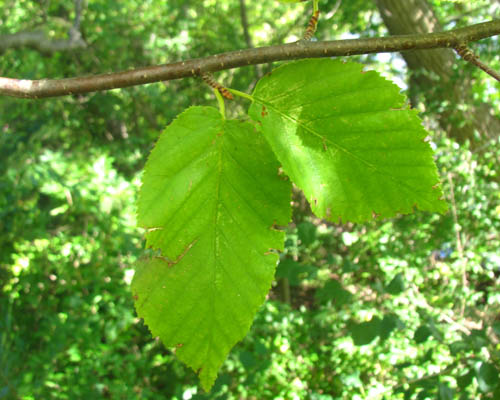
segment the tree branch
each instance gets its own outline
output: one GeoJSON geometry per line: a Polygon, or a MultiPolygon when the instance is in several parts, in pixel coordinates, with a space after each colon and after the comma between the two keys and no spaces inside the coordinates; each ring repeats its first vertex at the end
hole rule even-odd
{"type": "Polygon", "coordinates": [[[240,0],[240,14],[241,22],[246,43],[248,48],[253,48],[253,45],[251,37],[249,31],[249,27],[246,8],[245,0],[240,0]]]}
{"type": "Polygon", "coordinates": [[[455,48],[455,50],[459,56],[461,56],[464,60],[469,62],[475,65],[491,76],[495,79],[500,82],[500,74],[495,71],[487,65],[481,62],[477,56],[468,48],[466,44],[462,44],[462,45],[455,48]]]}
{"type": "Polygon", "coordinates": [[[45,32],[39,31],[26,31],[13,34],[4,35],[0,35],[0,54],[4,53],[7,49],[12,48],[28,47],[38,51],[43,54],[49,55],[55,52],[61,51],[78,50],[86,47],[86,43],[81,39],[80,35],[70,34],[74,31],[71,28],[69,39],[57,40],[53,40],[46,36],[45,32]]]}
{"type": "Polygon", "coordinates": [[[54,40],[46,36],[45,32],[39,31],[25,31],[12,34],[0,35],[0,54],[4,53],[7,49],[12,48],[28,47],[38,51],[43,54],[49,55],[55,52],[77,50],[88,47],[86,43],[82,38],[80,29],[82,8],[82,0],[75,0],[75,17],[73,25],[69,30],[69,39],[54,40]]]}
{"type": "Polygon", "coordinates": [[[5,78],[0,78],[0,95],[5,95],[23,98],[42,98],[78,94],[157,82],[196,76],[206,72],[211,72],[277,61],[307,58],[330,57],[385,52],[395,52],[419,49],[444,48],[455,48],[461,44],[482,39],[500,34],[500,19],[444,32],[375,38],[317,42],[303,42],[235,51],[163,65],[140,68],[133,70],[86,77],[59,79],[28,80],[5,78]]]}

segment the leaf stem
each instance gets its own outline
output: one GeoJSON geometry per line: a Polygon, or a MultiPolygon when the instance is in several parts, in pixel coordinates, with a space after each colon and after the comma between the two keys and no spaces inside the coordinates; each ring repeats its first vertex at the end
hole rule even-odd
{"type": "Polygon", "coordinates": [[[227,119],[226,118],[225,113],[225,103],[223,98],[221,94],[217,88],[214,88],[213,90],[216,98],[218,102],[219,110],[223,120],[227,119]]]}
{"type": "Polygon", "coordinates": [[[320,0],[313,0],[313,13],[316,13],[317,12],[319,8],[318,5],[318,1],[320,0]]]}
{"type": "Polygon", "coordinates": [[[244,98],[253,102],[254,101],[254,97],[253,96],[248,94],[244,92],[239,91],[235,89],[227,88],[228,91],[233,94],[237,96],[243,97],[244,98]]]}

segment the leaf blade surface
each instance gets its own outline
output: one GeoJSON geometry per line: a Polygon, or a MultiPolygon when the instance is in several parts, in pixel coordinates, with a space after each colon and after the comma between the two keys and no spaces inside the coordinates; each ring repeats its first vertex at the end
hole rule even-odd
{"type": "Polygon", "coordinates": [[[143,317],[154,336],[159,336],[167,347],[175,347],[178,358],[199,373],[202,386],[208,391],[217,376],[217,372],[230,350],[247,332],[258,308],[263,302],[271,284],[279,256],[271,249],[283,249],[284,234],[272,227],[276,224],[285,226],[290,218],[290,184],[278,175],[278,164],[266,141],[250,124],[238,121],[224,121],[216,109],[209,107],[192,107],[178,117],[162,134],[150,156],[146,165],[138,206],[138,223],[148,229],[146,245],[160,251],[161,255],[142,262],[137,269],[132,286],[138,315],[143,317]]]}
{"type": "Polygon", "coordinates": [[[335,221],[363,222],[375,216],[390,217],[400,213],[411,213],[415,206],[422,210],[445,212],[447,208],[443,200],[436,168],[433,161],[431,147],[423,141],[427,135],[415,111],[407,109],[404,97],[399,92],[399,88],[372,71],[364,72],[361,64],[340,62],[327,59],[313,59],[290,63],[278,68],[259,81],[253,94],[254,101],[249,112],[250,116],[261,123],[262,131],[282,165],[285,172],[304,192],[316,215],[335,221]]]}

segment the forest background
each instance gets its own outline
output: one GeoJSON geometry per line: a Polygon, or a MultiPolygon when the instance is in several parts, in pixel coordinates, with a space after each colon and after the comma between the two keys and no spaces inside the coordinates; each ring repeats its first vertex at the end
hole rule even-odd
{"type": "MultiPolygon", "coordinates": [[[[232,350],[210,395],[200,392],[195,374],[176,360],[174,354],[153,338],[135,314],[130,287],[135,262],[144,251],[143,232],[135,226],[136,201],[141,171],[158,134],[188,105],[215,105],[212,91],[199,79],[193,78],[46,100],[0,99],[0,398],[31,399],[119,398],[124,399],[280,399],[492,399],[500,397],[499,369],[500,361],[500,198],[498,165],[500,158],[500,99],[497,81],[445,49],[398,54],[388,53],[343,58],[360,62],[394,80],[418,109],[429,131],[450,212],[445,215],[423,213],[368,223],[336,225],[315,218],[298,190],[294,195],[294,212],[273,288],[246,338],[232,350]]],[[[284,5],[274,1],[87,1],[0,1],[0,76],[31,79],[72,77],[165,63],[240,49],[299,40],[311,14],[309,4],[284,5]]],[[[500,17],[500,1],[381,0],[320,1],[322,14],[315,38],[328,40],[453,29],[500,17]]],[[[235,69],[218,73],[217,79],[235,89],[250,91],[259,77],[281,63],[235,69]]],[[[500,70],[498,36],[475,43],[472,49],[493,69],[500,70]]],[[[227,104],[227,114],[236,118],[248,105],[238,100],[227,104]]]]}

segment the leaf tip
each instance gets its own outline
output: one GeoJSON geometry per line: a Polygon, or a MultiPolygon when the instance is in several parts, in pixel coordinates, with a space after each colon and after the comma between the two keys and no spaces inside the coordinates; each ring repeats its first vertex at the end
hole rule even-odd
{"type": "Polygon", "coordinates": [[[215,382],[217,375],[217,373],[210,372],[206,372],[202,366],[197,372],[198,375],[200,380],[200,383],[203,389],[206,393],[210,393],[211,390],[215,382]]]}

